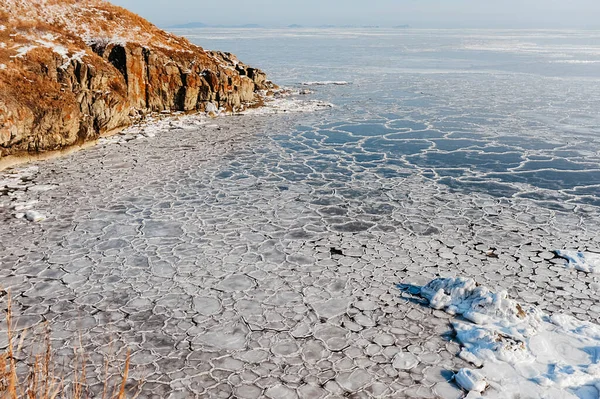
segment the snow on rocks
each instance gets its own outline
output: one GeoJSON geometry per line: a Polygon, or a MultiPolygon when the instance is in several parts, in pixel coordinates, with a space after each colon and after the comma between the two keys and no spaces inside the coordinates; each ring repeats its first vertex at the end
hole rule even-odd
{"type": "Polygon", "coordinates": [[[421,287],[399,285],[399,288],[428,300],[432,308],[443,310],[452,315],[461,315],[465,320],[455,319],[452,324],[462,348],[459,356],[479,368],[479,370],[462,369],[455,376],[456,383],[473,394],[486,390],[484,396],[495,398],[523,397],[532,398],[577,398],[580,392],[589,391],[600,392],[600,325],[584,322],[563,314],[549,315],[534,307],[525,308],[509,297],[505,291],[496,293],[468,278],[438,278],[421,287]]]}
{"type": "Polygon", "coordinates": [[[8,68],[7,67],[6,64],[0,64],[0,70],[4,70],[8,68]]]}
{"type": "Polygon", "coordinates": [[[39,46],[31,45],[26,45],[18,48],[15,55],[9,56],[12,58],[18,58],[23,57],[30,51],[34,49],[39,46]]]}
{"type": "Polygon", "coordinates": [[[573,251],[575,250],[555,250],[556,255],[567,260],[568,262],[567,266],[575,269],[581,271],[589,273],[600,273],[600,254],[596,253],[573,251]]]}

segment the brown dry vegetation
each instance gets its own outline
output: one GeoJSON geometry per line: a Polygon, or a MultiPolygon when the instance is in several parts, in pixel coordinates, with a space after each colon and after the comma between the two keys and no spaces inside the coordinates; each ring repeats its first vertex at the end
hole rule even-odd
{"type": "MultiPolygon", "coordinates": [[[[42,333],[34,337],[33,352],[29,352],[23,347],[28,331],[21,332],[21,336],[17,337],[13,328],[13,318],[10,299],[9,295],[6,314],[8,346],[5,352],[0,354],[0,397],[8,399],[50,399],[59,398],[82,399],[90,397],[87,385],[86,372],[86,355],[74,348],[74,359],[72,363],[74,371],[67,379],[56,372],[57,366],[54,362],[53,352],[50,337],[51,333],[46,325],[42,333]]],[[[117,399],[134,398],[139,395],[139,385],[132,390],[128,389],[129,357],[128,353],[120,381],[111,385],[108,375],[109,364],[106,359],[104,368],[106,372],[102,395],[102,399],[117,399]]]]}

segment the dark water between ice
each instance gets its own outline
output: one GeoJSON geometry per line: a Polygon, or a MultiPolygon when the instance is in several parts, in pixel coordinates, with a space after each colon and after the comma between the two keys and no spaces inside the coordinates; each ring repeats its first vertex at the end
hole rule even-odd
{"type": "Polygon", "coordinates": [[[307,116],[293,132],[270,137],[298,159],[298,168],[289,172],[287,177],[302,179],[329,169],[331,179],[349,179],[366,169],[383,178],[416,174],[435,180],[455,190],[484,192],[498,197],[523,196],[551,208],[572,208],[578,204],[600,206],[600,32],[588,31],[344,30],[251,30],[200,29],[191,31],[178,31],[204,47],[234,52],[243,61],[266,70],[273,81],[292,87],[307,81],[349,81],[349,86],[315,86],[314,98],[324,99],[336,105],[333,111],[307,116]],[[302,154],[310,154],[309,162],[302,154]]]}

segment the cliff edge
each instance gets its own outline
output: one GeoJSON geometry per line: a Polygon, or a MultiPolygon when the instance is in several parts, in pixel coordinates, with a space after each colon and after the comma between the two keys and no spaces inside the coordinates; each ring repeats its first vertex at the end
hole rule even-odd
{"type": "Polygon", "coordinates": [[[263,72],[242,63],[229,53],[206,51],[185,39],[163,31],[135,14],[102,0],[1,0],[0,5],[0,159],[5,156],[56,150],[95,139],[101,134],[129,125],[138,117],[149,112],[174,111],[206,111],[220,106],[233,112],[261,102],[257,92],[274,88],[263,72]]]}

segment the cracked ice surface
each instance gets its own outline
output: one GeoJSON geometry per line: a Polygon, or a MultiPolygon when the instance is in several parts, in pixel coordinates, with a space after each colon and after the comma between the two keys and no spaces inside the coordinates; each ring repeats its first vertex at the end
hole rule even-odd
{"type": "MultiPolygon", "coordinates": [[[[597,278],[564,268],[564,260],[554,257],[552,248],[598,246],[597,213],[579,211],[554,211],[523,199],[500,199],[479,193],[450,192],[448,187],[395,166],[397,175],[381,180],[373,169],[341,158],[331,159],[308,146],[290,149],[299,136],[292,134],[287,142],[269,131],[286,132],[304,116],[265,116],[216,119],[214,125],[100,146],[45,163],[24,184],[53,186],[53,190],[30,191],[38,206],[50,215],[43,224],[31,224],[11,216],[10,207],[4,207],[0,254],[2,285],[12,291],[20,328],[49,320],[58,354],[69,357],[79,331],[96,367],[87,380],[100,381],[103,364],[100,356],[111,348],[123,358],[126,346],[132,349],[132,378],[144,379],[144,395],[236,395],[240,397],[333,397],[349,393],[371,396],[461,397],[446,371],[457,371],[470,365],[459,357],[460,345],[448,340],[450,315],[400,299],[393,282],[409,280],[420,285],[439,275],[465,275],[490,286],[506,289],[513,297],[549,312],[561,310],[586,321],[599,317],[597,278]]],[[[314,114],[317,124],[328,115],[314,114]]],[[[3,198],[23,190],[9,191],[3,198]]]]}

